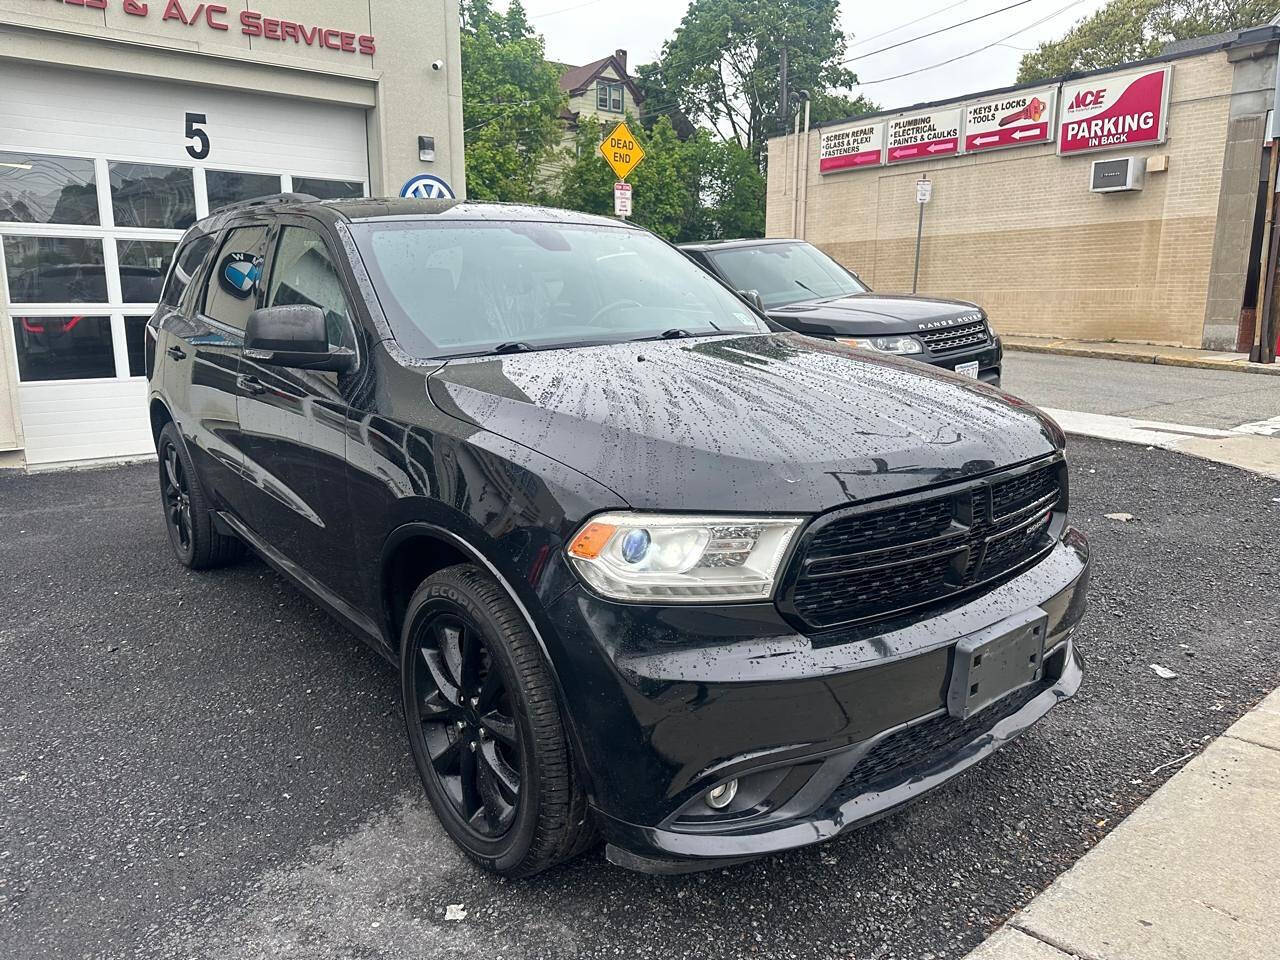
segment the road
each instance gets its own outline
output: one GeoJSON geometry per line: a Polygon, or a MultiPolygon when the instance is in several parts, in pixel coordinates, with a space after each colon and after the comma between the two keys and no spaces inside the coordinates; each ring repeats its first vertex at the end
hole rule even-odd
{"type": "Polygon", "coordinates": [[[1002,388],[1044,407],[1225,429],[1280,417],[1280,377],[1023,352],[1009,351],[1005,354],[1002,388]]]}
{"type": "Polygon", "coordinates": [[[645,877],[610,867],[599,852],[528,882],[497,881],[462,861],[436,826],[407,757],[392,670],[256,560],[214,573],[188,573],[172,561],[161,522],[153,466],[0,479],[0,698],[6,706],[0,742],[0,955],[6,958],[287,957],[722,958],[959,957],[1069,866],[1200,747],[1280,682],[1280,615],[1269,579],[1280,566],[1280,484],[1165,452],[1072,438],[1073,515],[1093,539],[1096,561],[1092,607],[1078,639],[1088,665],[1084,690],[1018,742],[912,808],[829,844],[714,873],[674,878],[645,877]],[[462,904],[466,920],[445,921],[448,904],[462,904]],[[1128,524],[1103,517],[1122,510],[1139,518],[1128,524]],[[1156,676],[1152,662],[1176,671],[1173,681],[1156,676]]]}

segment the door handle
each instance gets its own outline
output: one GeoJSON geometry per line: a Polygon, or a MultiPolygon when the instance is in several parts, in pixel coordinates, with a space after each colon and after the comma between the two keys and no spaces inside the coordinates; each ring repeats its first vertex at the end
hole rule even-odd
{"type": "Polygon", "coordinates": [[[167,352],[170,357],[175,360],[181,360],[186,358],[187,354],[179,347],[175,345],[168,348],[167,352]]]}
{"type": "Polygon", "coordinates": [[[261,382],[258,378],[248,375],[242,375],[237,378],[237,385],[244,393],[252,395],[260,395],[268,392],[268,387],[261,382]]]}

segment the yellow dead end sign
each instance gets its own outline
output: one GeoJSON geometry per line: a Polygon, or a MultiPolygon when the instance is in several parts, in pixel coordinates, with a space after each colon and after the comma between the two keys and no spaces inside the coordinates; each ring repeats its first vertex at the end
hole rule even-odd
{"type": "Polygon", "coordinates": [[[618,123],[599,146],[600,152],[613,171],[618,180],[624,180],[645,157],[645,152],[628,127],[627,123],[623,121],[618,123]]]}

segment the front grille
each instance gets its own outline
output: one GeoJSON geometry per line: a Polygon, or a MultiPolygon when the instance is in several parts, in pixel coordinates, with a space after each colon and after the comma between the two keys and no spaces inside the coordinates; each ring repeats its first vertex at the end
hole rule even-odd
{"type": "Polygon", "coordinates": [[[814,630],[855,622],[886,617],[903,610],[940,602],[974,587],[998,579],[1051,547],[1052,511],[1063,507],[1061,465],[1054,463],[966,485],[948,493],[882,507],[853,508],[817,521],[801,542],[784,590],[783,603],[814,630]]]}
{"type": "Polygon", "coordinates": [[[887,789],[904,782],[917,773],[945,761],[967,745],[990,731],[1001,721],[1014,714],[1047,688],[1048,684],[1041,682],[1014,692],[967,719],[962,719],[949,715],[939,715],[892,733],[874,745],[857,764],[843,782],[839,792],[844,796],[851,797],[872,791],[887,789]]]}
{"type": "Polygon", "coordinates": [[[933,355],[945,354],[987,344],[990,340],[985,322],[982,319],[953,326],[920,333],[919,336],[933,355]]]}

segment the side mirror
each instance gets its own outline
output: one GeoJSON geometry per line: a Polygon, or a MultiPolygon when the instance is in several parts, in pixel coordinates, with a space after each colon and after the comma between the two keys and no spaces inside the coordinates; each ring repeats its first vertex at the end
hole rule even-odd
{"type": "Polygon", "coordinates": [[[754,289],[748,290],[739,290],[738,292],[741,297],[754,307],[761,313],[765,313],[765,307],[761,296],[758,291],[754,289]]]}
{"type": "Polygon", "coordinates": [[[311,305],[282,305],[254,310],[247,320],[244,349],[245,356],[270,365],[341,372],[354,366],[354,352],[346,348],[334,348],[329,345],[324,314],[318,307],[311,305]]]}

